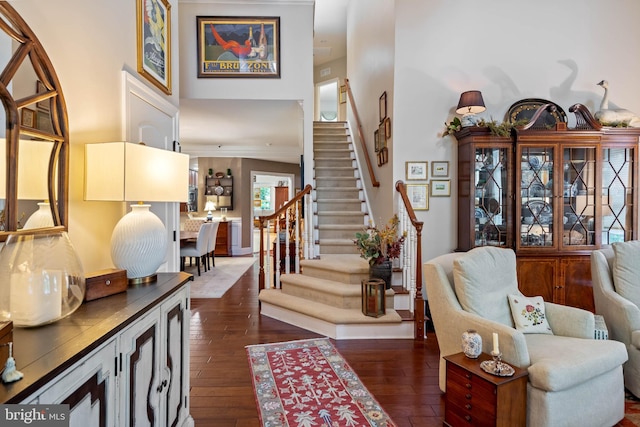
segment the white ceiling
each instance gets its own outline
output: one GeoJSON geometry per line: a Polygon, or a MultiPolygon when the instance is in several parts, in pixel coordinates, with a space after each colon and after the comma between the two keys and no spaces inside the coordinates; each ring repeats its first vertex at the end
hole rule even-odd
{"type": "MultiPolygon", "coordinates": [[[[180,102],[180,142],[183,147],[183,152],[193,157],[235,157],[256,158],[293,163],[299,163],[301,152],[299,143],[302,133],[302,110],[296,101],[186,99],[182,98],[180,102]],[[246,126],[245,117],[252,117],[252,126],[246,126]]],[[[346,56],[346,8],[349,0],[316,0],[314,14],[314,67],[327,62],[346,56]]],[[[309,0],[260,0],[260,3],[290,3],[301,2],[308,3],[309,0]]]]}

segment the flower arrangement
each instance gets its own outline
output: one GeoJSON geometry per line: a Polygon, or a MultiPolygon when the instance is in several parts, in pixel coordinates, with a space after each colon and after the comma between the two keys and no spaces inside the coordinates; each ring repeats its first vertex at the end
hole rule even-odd
{"type": "Polygon", "coordinates": [[[398,230],[399,220],[397,215],[394,215],[385,226],[379,229],[370,225],[362,232],[357,232],[354,242],[360,253],[361,258],[366,259],[371,267],[387,260],[400,257],[401,247],[406,237],[406,233],[398,234],[398,230]]]}

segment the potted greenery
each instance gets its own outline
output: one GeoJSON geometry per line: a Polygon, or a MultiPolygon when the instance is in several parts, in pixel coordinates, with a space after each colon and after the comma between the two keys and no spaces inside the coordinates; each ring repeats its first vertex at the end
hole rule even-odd
{"type": "Polygon", "coordinates": [[[370,268],[370,277],[380,278],[384,280],[386,285],[386,289],[391,289],[392,262],[391,260],[399,257],[402,245],[406,236],[405,232],[399,235],[398,230],[399,220],[397,215],[394,215],[384,227],[380,228],[369,226],[364,231],[356,233],[356,238],[354,242],[362,258],[368,261],[370,268]]]}

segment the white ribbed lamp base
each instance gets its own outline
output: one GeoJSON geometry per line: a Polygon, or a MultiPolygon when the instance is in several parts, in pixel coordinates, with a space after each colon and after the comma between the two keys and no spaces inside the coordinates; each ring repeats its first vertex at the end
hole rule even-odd
{"type": "Polygon", "coordinates": [[[117,268],[126,270],[128,279],[132,281],[145,281],[144,279],[155,275],[157,270],[164,261],[166,255],[168,242],[165,226],[159,218],[149,210],[150,204],[131,205],[132,210],[121,219],[113,230],[111,242],[111,255],[113,263],[117,268]]]}
{"type": "Polygon", "coordinates": [[[49,228],[54,226],[53,219],[49,202],[38,202],[39,209],[30,216],[26,222],[23,228],[24,229],[49,228]]]}

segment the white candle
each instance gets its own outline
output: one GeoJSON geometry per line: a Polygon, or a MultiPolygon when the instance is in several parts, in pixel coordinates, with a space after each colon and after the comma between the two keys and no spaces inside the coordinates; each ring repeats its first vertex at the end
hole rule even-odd
{"type": "Polygon", "coordinates": [[[497,333],[493,333],[493,353],[495,354],[499,354],[499,340],[498,335],[497,333]]]}

